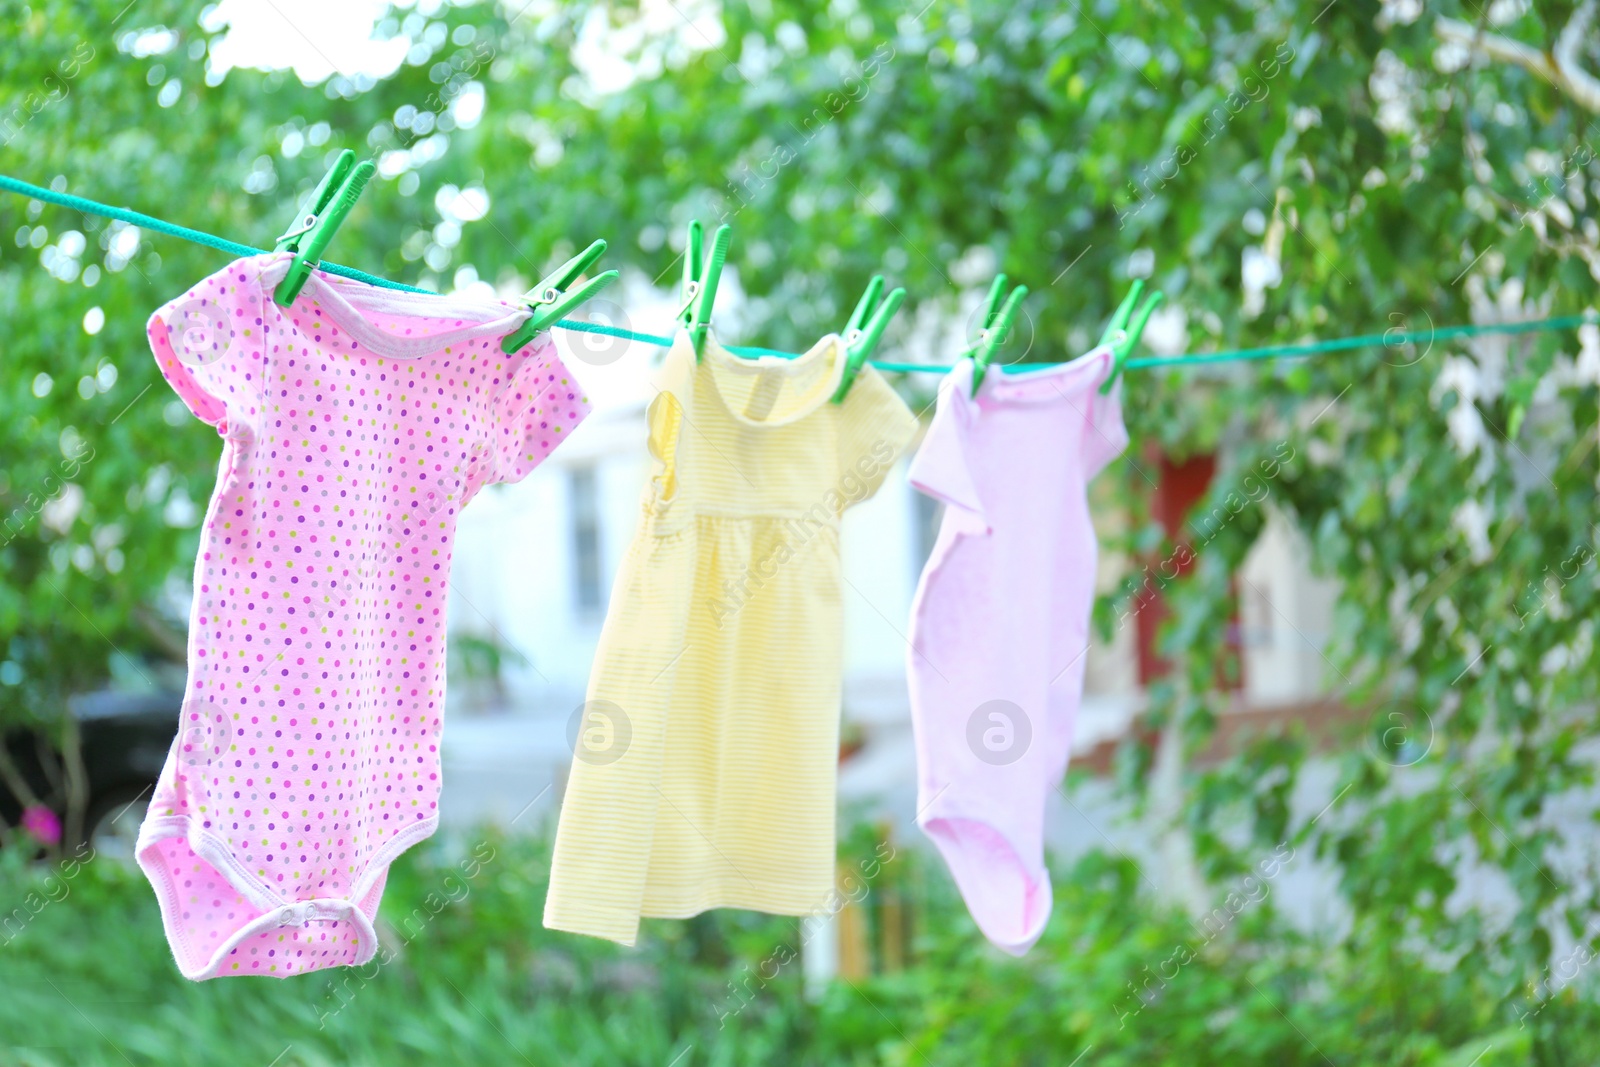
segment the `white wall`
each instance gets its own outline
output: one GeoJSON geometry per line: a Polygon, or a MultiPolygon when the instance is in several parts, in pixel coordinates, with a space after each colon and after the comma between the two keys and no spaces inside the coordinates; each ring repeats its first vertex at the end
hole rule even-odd
{"type": "Polygon", "coordinates": [[[918,555],[916,492],[906,479],[908,461],[902,460],[890,471],[876,496],[846,511],[841,528],[844,586],[844,718],[862,722],[902,721],[910,718],[906,682],[910,607],[923,560],[918,555]]]}
{"type": "Polygon", "coordinates": [[[1326,694],[1338,679],[1322,652],[1329,639],[1337,587],[1333,582],[1315,577],[1311,571],[1311,549],[1299,532],[1280,512],[1271,511],[1265,528],[1238,571],[1238,591],[1243,644],[1244,697],[1247,705],[1264,706],[1302,701],[1326,694]]]}

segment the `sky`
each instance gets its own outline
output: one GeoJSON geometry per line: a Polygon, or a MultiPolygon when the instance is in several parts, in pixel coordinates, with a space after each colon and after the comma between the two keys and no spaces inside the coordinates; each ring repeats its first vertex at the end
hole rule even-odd
{"type": "Polygon", "coordinates": [[[372,39],[378,20],[390,10],[383,0],[341,0],[335,4],[320,0],[222,0],[202,14],[201,22],[208,30],[228,26],[228,32],[212,47],[211,56],[214,69],[220,74],[237,66],[265,69],[291,69],[306,83],[317,83],[336,73],[352,76],[363,73],[379,79],[393,74],[403,61],[411,42],[401,35],[383,42],[372,39]]]}
{"type": "MultiPolygon", "coordinates": [[[[227,26],[229,31],[211,52],[213,67],[219,74],[238,66],[266,69],[291,69],[306,83],[317,83],[336,73],[380,79],[395,73],[413,42],[403,32],[382,42],[374,39],[374,29],[386,15],[402,20],[412,12],[432,17],[444,6],[436,0],[412,0],[402,5],[379,0],[221,0],[203,13],[201,24],[212,31],[227,26]]],[[[658,73],[665,53],[675,48],[693,51],[722,47],[727,41],[715,0],[643,0],[638,19],[621,26],[611,26],[603,12],[595,10],[581,28],[573,58],[597,92],[618,91],[637,79],[658,73]]],[[[557,10],[558,0],[507,0],[502,6],[511,21],[539,19],[557,10]]]]}

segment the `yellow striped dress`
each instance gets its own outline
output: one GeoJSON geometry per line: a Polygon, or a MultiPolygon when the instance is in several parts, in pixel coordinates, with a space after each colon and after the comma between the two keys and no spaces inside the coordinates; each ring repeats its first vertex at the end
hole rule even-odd
{"type": "Polygon", "coordinates": [[[680,330],[658,373],[648,419],[654,476],[643,494],[641,524],[616,580],[594,664],[557,836],[544,924],[633,945],[641,917],[686,917],[714,907],[738,907],[785,915],[808,915],[826,908],[834,882],[836,781],[842,649],[840,515],[875,492],[918,428],[916,418],[875,369],[863,368],[841,404],[830,403],[846,358],[839,337],[828,336],[798,358],[739,359],[707,335],[699,363],[686,334],[680,330]]]}

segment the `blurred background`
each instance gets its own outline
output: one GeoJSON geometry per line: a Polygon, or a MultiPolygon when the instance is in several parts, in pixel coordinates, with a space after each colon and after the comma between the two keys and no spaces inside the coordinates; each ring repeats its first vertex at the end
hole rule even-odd
{"type": "MultiPolygon", "coordinates": [[[[1132,445],[1091,489],[1101,540],[1095,630],[1071,768],[1046,812],[1056,903],[1044,940],[1021,961],[987,946],[918,830],[905,670],[907,609],[940,516],[897,472],[844,525],[846,609],[838,896],[805,922],[730,911],[646,926],[637,950],[542,930],[549,841],[571,757],[571,726],[646,473],[643,420],[653,345],[556,331],[597,412],[530,479],[484,492],[462,516],[452,584],[443,830],[395,865],[380,920],[386,962],[286,981],[183,982],[131,845],[178,720],[194,553],[221,446],[162,383],[143,336],[149,312],[227,262],[226,253],[6,192],[0,202],[0,1064],[377,1064],[456,1061],[547,1064],[1589,1065],[1600,1061],[1595,612],[1600,332],[1592,319],[1600,267],[1600,6],[1596,0],[964,3],[436,2],[0,3],[0,174],[269,248],[343,148],[376,161],[379,173],[329,248],[329,259],[415,286],[513,298],[596,237],[624,276],[578,316],[649,333],[670,333],[689,220],[735,228],[715,318],[721,340],[796,350],[841,327],[874,273],[910,292],[877,355],[948,365],[971,338],[997,271],[1033,289],[1001,361],[1061,361],[1085,352],[1136,278],[1167,294],[1138,354],[1169,356],[1364,335],[1368,344],[1305,358],[1130,369],[1123,398],[1132,445]],[[1590,324],[1521,334],[1426,336],[1441,327],[1587,314],[1590,324]]],[[[894,374],[894,384],[926,421],[938,375],[894,374]]]]}

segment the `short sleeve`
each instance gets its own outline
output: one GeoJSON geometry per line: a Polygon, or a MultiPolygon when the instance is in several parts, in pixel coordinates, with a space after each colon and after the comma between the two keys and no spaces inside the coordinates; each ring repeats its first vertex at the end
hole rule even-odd
{"type": "MultiPolygon", "coordinates": [[[[1103,396],[1097,383],[1089,392],[1089,403],[1083,441],[1084,477],[1086,481],[1091,480],[1107,465],[1124,451],[1129,443],[1129,436],[1122,419],[1121,398],[1122,383],[1120,377],[1110,391],[1103,396]]],[[[1107,373],[1110,369],[1108,360],[1107,373]]]]}
{"type": "Polygon", "coordinates": [[[648,449],[653,462],[652,495],[657,507],[666,507],[676,498],[677,490],[678,443],[683,420],[683,405],[673,391],[661,390],[647,407],[648,449]]]}
{"type": "Polygon", "coordinates": [[[578,383],[559,358],[555,346],[546,333],[493,399],[491,418],[494,460],[490,482],[516,482],[524,478],[566,439],[589,412],[591,404],[578,383]]]}
{"type": "Polygon", "coordinates": [[[968,532],[987,533],[989,528],[984,507],[968,462],[969,450],[966,428],[963,424],[962,390],[970,388],[970,372],[962,373],[964,368],[970,370],[970,361],[963,360],[941,385],[933,420],[910,467],[909,480],[920,491],[944,504],[949,517],[968,532]]]}
{"type": "Polygon", "coordinates": [[[231,426],[254,425],[259,418],[265,369],[261,256],[238,260],[162,306],[151,317],[146,327],[152,351],[162,374],[185,405],[197,417],[227,435],[231,426]]]}
{"type": "Polygon", "coordinates": [[[841,510],[874,496],[920,427],[916,416],[882,376],[872,367],[863,367],[838,407],[838,483],[843,502],[841,510]]]}

